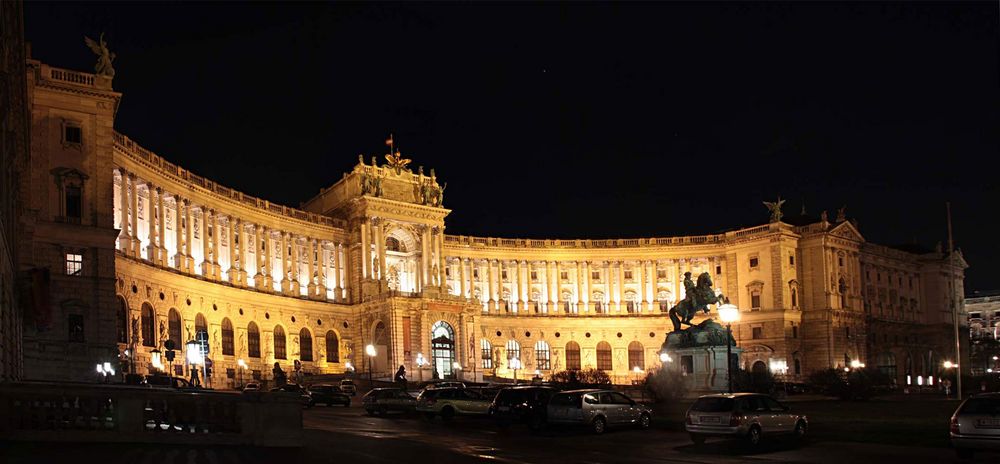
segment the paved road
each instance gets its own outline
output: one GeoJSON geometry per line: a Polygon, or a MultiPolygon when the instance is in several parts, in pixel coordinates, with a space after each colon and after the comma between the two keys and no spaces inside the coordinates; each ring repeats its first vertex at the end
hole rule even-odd
{"type": "MultiPolygon", "coordinates": [[[[0,444],[0,464],[75,462],[100,462],[104,464],[240,464],[388,463],[395,464],[416,462],[439,463],[655,463],[660,462],[694,464],[766,463],[804,463],[827,464],[858,463],[958,463],[951,449],[890,446],[825,441],[822,437],[814,437],[802,447],[786,442],[771,443],[759,452],[747,454],[741,445],[735,442],[709,441],[705,447],[695,448],[685,434],[661,430],[613,429],[600,437],[583,430],[547,429],[536,433],[521,425],[499,430],[488,420],[461,417],[447,423],[437,419],[428,421],[417,416],[368,417],[357,404],[350,408],[321,406],[304,411],[306,445],[303,449],[288,450],[241,447],[203,447],[91,444],[0,444]]],[[[1000,462],[1000,454],[978,456],[975,462],[1000,462]]]]}

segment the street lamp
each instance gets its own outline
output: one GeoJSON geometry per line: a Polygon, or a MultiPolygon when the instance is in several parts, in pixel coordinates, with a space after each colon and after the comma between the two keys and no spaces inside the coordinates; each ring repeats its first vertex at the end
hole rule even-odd
{"type": "Polygon", "coordinates": [[[521,367],[521,362],[519,358],[511,358],[510,361],[510,367],[513,369],[514,373],[514,377],[515,385],[516,385],[518,381],[517,374],[517,370],[519,370],[522,366],[521,367]]]}
{"type": "Polygon", "coordinates": [[[667,352],[661,352],[659,356],[659,358],[662,364],[663,363],[672,362],[672,359],[667,352]]]}
{"type": "Polygon", "coordinates": [[[635,384],[638,385],[639,381],[639,377],[643,370],[637,365],[638,366],[634,366],[632,371],[636,374],[635,384]]]}
{"type": "Polygon", "coordinates": [[[187,362],[191,365],[192,375],[192,379],[198,381],[191,384],[197,383],[200,387],[201,381],[197,379],[197,372],[198,366],[204,363],[204,354],[202,353],[200,343],[194,340],[190,340],[185,345],[187,362]]]}
{"type": "Polygon", "coordinates": [[[162,358],[161,351],[157,349],[153,349],[151,352],[151,363],[153,367],[159,370],[163,370],[164,367],[162,363],[162,358]]]}
{"type": "Polygon", "coordinates": [[[455,361],[452,366],[453,367],[453,371],[456,379],[460,379],[460,372],[462,368],[461,364],[459,362],[455,361]]]}
{"type": "Polygon", "coordinates": [[[732,336],[731,327],[731,323],[738,321],[740,316],[738,307],[727,301],[718,307],[720,319],[726,324],[727,332],[727,337],[726,341],[727,349],[727,357],[726,361],[727,365],[727,374],[728,392],[733,393],[733,381],[731,371],[732,360],[731,345],[732,336]]]}
{"type": "Polygon", "coordinates": [[[946,361],[943,363],[943,367],[946,369],[951,369],[958,366],[957,365],[951,361],[946,361]]]}
{"type": "Polygon", "coordinates": [[[247,364],[242,358],[237,361],[239,373],[239,381],[240,387],[244,387],[243,380],[243,370],[247,368],[247,364]]]}
{"type": "Polygon", "coordinates": [[[368,344],[366,347],[366,353],[368,356],[368,361],[369,367],[368,371],[369,375],[369,384],[371,385],[373,381],[372,378],[372,358],[377,355],[377,351],[373,344],[368,344]]]}
{"type": "Polygon", "coordinates": [[[850,363],[850,367],[851,369],[855,369],[864,368],[865,364],[861,362],[859,361],[861,360],[852,360],[850,363]]]}

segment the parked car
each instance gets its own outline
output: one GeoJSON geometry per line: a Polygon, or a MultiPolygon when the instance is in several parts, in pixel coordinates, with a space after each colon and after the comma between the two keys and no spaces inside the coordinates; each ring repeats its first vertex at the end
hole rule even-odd
{"type": "Polygon", "coordinates": [[[251,391],[259,391],[260,389],[260,384],[256,382],[250,382],[245,385],[242,391],[246,392],[251,391]]]}
{"type": "Polygon", "coordinates": [[[504,426],[513,422],[519,422],[526,423],[534,429],[540,428],[546,421],[547,412],[546,408],[550,398],[558,391],[553,388],[536,386],[514,386],[501,389],[496,393],[489,410],[489,414],[497,421],[498,425],[504,426]]]}
{"type": "Polygon", "coordinates": [[[362,404],[366,412],[370,415],[378,414],[383,416],[390,411],[406,412],[410,412],[415,410],[417,399],[404,390],[397,388],[376,388],[365,394],[362,399],[362,404]]]}
{"type": "Polygon", "coordinates": [[[491,405],[490,399],[484,397],[477,391],[465,388],[450,387],[446,388],[436,388],[423,390],[418,397],[415,408],[417,412],[422,412],[429,420],[439,414],[445,420],[449,420],[456,415],[486,415],[491,405]]]}
{"type": "Polygon", "coordinates": [[[348,394],[351,396],[355,396],[357,392],[356,386],[352,380],[348,379],[342,379],[339,387],[341,392],[348,394]]]}
{"type": "Polygon", "coordinates": [[[718,394],[701,396],[686,412],[685,427],[694,443],[699,446],[709,437],[745,438],[751,446],[757,446],[763,438],[775,435],[790,434],[801,440],[805,437],[808,430],[808,420],[806,416],[793,413],[788,408],[768,395],[749,393],[738,393],[734,394],[718,394]]]}
{"type": "Polygon", "coordinates": [[[309,392],[313,405],[321,403],[331,406],[334,404],[340,404],[346,407],[351,406],[351,397],[340,390],[339,386],[327,384],[316,384],[309,387],[309,392]]]}
{"type": "Polygon", "coordinates": [[[298,394],[304,407],[308,408],[312,407],[314,403],[308,389],[295,383],[287,383],[280,387],[276,387],[269,390],[272,392],[281,392],[294,393],[298,394]]]}
{"type": "Polygon", "coordinates": [[[147,375],[144,380],[144,385],[155,388],[180,389],[194,389],[199,388],[191,385],[186,379],[165,375],[147,375]]]}
{"type": "Polygon", "coordinates": [[[548,404],[547,421],[552,424],[585,425],[591,427],[594,433],[600,434],[604,432],[608,426],[623,425],[636,425],[644,429],[649,427],[651,420],[652,412],[650,408],[643,404],[638,403],[622,393],[611,390],[586,389],[588,390],[575,390],[555,393],[551,398],[548,404]]]}
{"type": "Polygon", "coordinates": [[[987,393],[974,395],[962,402],[951,418],[950,425],[950,438],[952,446],[960,458],[970,459],[977,450],[1000,450],[1000,393],[987,393]]]}
{"type": "Polygon", "coordinates": [[[436,388],[466,388],[465,383],[458,381],[437,380],[439,381],[430,381],[425,387],[425,389],[436,388]]]}

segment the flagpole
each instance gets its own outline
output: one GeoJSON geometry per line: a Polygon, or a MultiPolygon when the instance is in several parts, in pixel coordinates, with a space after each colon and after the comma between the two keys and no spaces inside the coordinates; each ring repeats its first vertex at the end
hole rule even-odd
{"type": "MultiPolygon", "coordinates": [[[[956,371],[956,391],[958,400],[962,399],[962,369],[965,363],[961,360],[961,342],[959,326],[959,322],[958,305],[955,301],[954,287],[949,296],[949,302],[951,303],[953,315],[953,326],[955,341],[956,358],[955,363],[957,364],[956,371]]],[[[946,202],[946,208],[948,239],[948,263],[949,267],[953,267],[954,261],[953,256],[954,248],[950,207],[950,202],[946,202]]],[[[950,279],[952,275],[952,269],[948,269],[948,275],[950,279]]]]}

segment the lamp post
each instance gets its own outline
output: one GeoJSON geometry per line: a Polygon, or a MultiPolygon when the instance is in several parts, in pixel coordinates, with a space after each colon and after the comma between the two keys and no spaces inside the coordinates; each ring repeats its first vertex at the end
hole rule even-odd
{"type": "Polygon", "coordinates": [[[461,380],[461,373],[462,367],[460,363],[456,361],[454,361],[452,366],[453,368],[453,372],[455,376],[456,380],[461,380]]]}
{"type": "Polygon", "coordinates": [[[521,363],[519,358],[511,358],[510,361],[510,365],[514,372],[514,380],[515,386],[518,382],[517,371],[521,368],[521,363]]]}
{"type": "Polygon", "coordinates": [[[191,365],[192,376],[191,374],[192,382],[191,381],[193,387],[196,382],[199,387],[201,382],[198,378],[197,369],[199,369],[199,365],[204,364],[204,356],[201,349],[200,343],[194,340],[190,340],[185,345],[187,362],[191,365]]]}
{"type": "Polygon", "coordinates": [[[422,353],[418,353],[416,360],[417,368],[419,375],[419,381],[423,383],[423,373],[424,367],[428,364],[422,353]]]}
{"type": "Polygon", "coordinates": [[[639,383],[640,374],[643,372],[643,368],[642,370],[638,365],[633,367],[633,372],[636,376],[634,383],[634,385],[638,385],[639,383]]]}
{"type": "Polygon", "coordinates": [[[244,385],[243,380],[243,370],[246,369],[247,365],[245,361],[242,358],[237,360],[239,375],[239,384],[241,389],[244,385]]]}
{"type": "Polygon", "coordinates": [[[368,365],[369,383],[371,387],[373,381],[372,368],[372,358],[377,355],[377,351],[373,344],[368,344],[366,347],[366,353],[368,356],[368,365]]]}
{"type": "Polygon", "coordinates": [[[672,359],[667,352],[662,352],[659,354],[659,358],[661,362],[661,363],[665,363],[672,362],[672,359]]]}
{"type": "MultiPolygon", "coordinates": [[[[945,360],[943,364],[944,369],[950,371],[959,367],[959,364],[953,362],[949,360],[945,360]]],[[[946,391],[946,395],[950,395],[950,391],[951,383],[950,379],[946,379],[948,383],[941,382],[944,386],[946,391]]],[[[961,391],[956,388],[956,392],[959,396],[959,399],[961,399],[961,391]]],[[[957,371],[957,377],[960,377],[961,373],[960,371],[957,371]]]]}
{"type": "Polygon", "coordinates": [[[718,307],[720,318],[726,324],[727,334],[726,344],[727,348],[726,369],[727,375],[728,393],[733,393],[733,382],[731,372],[731,368],[732,362],[731,357],[732,353],[731,349],[732,341],[732,337],[731,324],[739,320],[739,309],[728,301],[718,307]]]}
{"type": "Polygon", "coordinates": [[[154,368],[161,371],[165,368],[162,363],[162,352],[158,349],[153,349],[151,352],[151,363],[154,368]]]}

